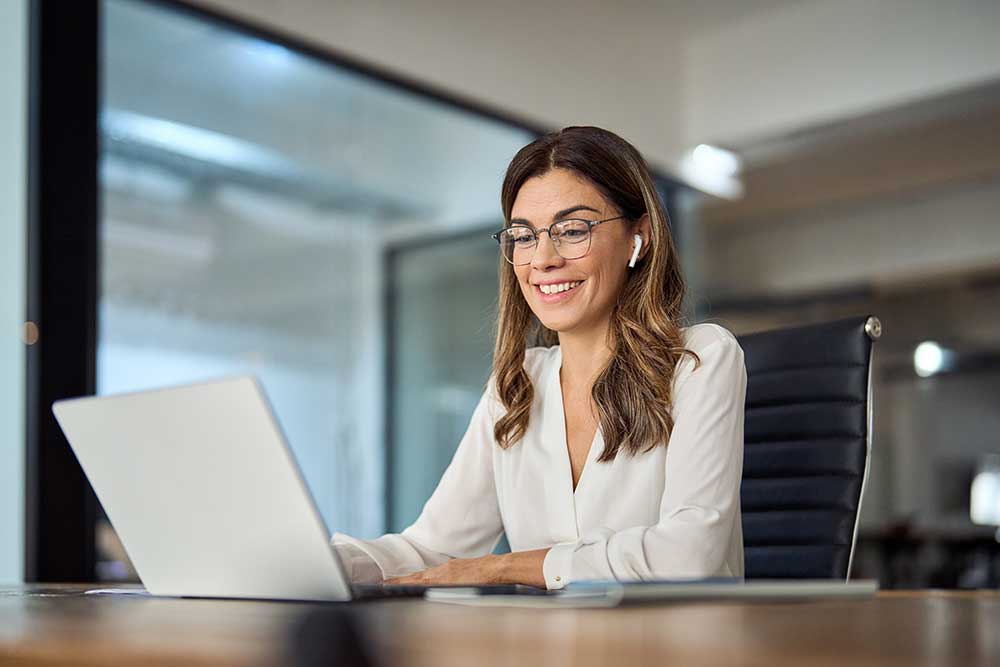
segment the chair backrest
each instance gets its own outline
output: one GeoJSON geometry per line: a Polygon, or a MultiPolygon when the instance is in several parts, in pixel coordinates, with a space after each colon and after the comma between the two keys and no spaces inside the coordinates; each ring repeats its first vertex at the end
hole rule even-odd
{"type": "Polygon", "coordinates": [[[745,552],[745,574],[747,578],[849,578],[863,493],[868,475],[871,448],[872,410],[871,362],[873,342],[881,335],[881,325],[876,317],[859,317],[821,324],[756,333],[738,337],[744,352],[748,378],[745,413],[745,451],[741,498],[745,552]]]}

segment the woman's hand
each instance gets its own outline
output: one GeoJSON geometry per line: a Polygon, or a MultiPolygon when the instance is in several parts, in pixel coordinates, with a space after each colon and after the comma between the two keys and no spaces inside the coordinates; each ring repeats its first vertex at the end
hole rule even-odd
{"type": "Polygon", "coordinates": [[[453,559],[439,566],[404,576],[386,580],[384,584],[437,585],[452,585],[457,584],[486,585],[500,583],[500,560],[502,556],[488,555],[480,558],[462,559],[453,559]]]}
{"type": "Polygon", "coordinates": [[[464,559],[453,559],[439,566],[409,575],[386,580],[384,584],[437,585],[469,584],[474,585],[509,584],[520,583],[545,588],[546,584],[543,574],[543,564],[548,548],[530,551],[516,552],[500,555],[488,555],[480,558],[464,559]]]}

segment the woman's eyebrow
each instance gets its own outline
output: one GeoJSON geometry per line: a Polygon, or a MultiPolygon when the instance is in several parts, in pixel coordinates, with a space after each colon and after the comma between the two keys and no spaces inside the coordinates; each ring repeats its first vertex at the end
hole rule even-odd
{"type": "MultiPolygon", "coordinates": [[[[600,214],[600,211],[590,206],[580,204],[561,210],[554,215],[552,219],[557,220],[576,212],[585,210],[600,214]]],[[[531,226],[531,223],[527,220],[523,218],[512,218],[510,222],[512,224],[521,224],[531,226]]]]}

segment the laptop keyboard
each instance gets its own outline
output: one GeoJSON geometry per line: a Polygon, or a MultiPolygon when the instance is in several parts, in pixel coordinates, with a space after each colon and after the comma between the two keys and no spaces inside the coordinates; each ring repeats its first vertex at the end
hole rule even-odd
{"type": "Polygon", "coordinates": [[[415,597],[422,597],[428,588],[475,588],[485,595],[546,595],[552,593],[547,590],[519,584],[508,584],[479,586],[461,585],[433,586],[411,585],[354,584],[352,588],[354,600],[370,600],[415,597]]]}
{"type": "Polygon", "coordinates": [[[420,585],[392,585],[370,584],[356,584],[352,586],[353,599],[358,600],[368,600],[398,598],[417,597],[423,596],[428,587],[420,585]]]}

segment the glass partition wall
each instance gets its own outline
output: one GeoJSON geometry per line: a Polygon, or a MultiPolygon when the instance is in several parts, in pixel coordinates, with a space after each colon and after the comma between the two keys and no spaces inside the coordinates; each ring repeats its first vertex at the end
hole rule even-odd
{"type": "MultiPolygon", "coordinates": [[[[97,392],[107,394],[173,385],[238,374],[256,374],[270,400],[329,529],[367,537],[404,524],[415,516],[458,442],[489,372],[496,290],[496,248],[487,234],[500,226],[499,185],[506,162],[534,133],[266,40],[188,11],[140,0],[105,0],[102,4],[102,61],[97,392]],[[387,469],[385,442],[391,438],[396,453],[387,469]]],[[[98,521],[98,575],[105,579],[132,575],[108,522],[98,521]]]]}
{"type": "Polygon", "coordinates": [[[390,380],[388,389],[392,407],[388,424],[389,458],[387,462],[388,528],[398,532],[413,522],[447,466],[487,383],[492,359],[498,287],[496,244],[480,232],[465,236],[404,247],[389,254],[388,275],[393,285],[390,302],[389,344],[390,380]]]}

